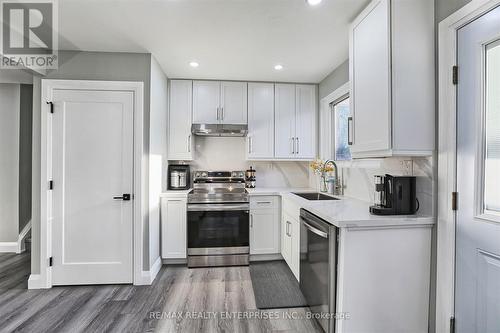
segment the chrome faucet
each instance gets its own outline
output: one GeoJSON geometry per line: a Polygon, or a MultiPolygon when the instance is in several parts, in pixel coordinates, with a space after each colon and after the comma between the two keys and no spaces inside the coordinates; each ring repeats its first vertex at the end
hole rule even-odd
{"type": "Polygon", "coordinates": [[[335,174],[335,178],[334,195],[343,195],[343,187],[339,180],[338,173],[338,168],[336,163],[332,160],[326,160],[323,166],[322,176],[321,174],[321,176],[323,181],[325,181],[325,173],[326,167],[328,164],[332,164],[334,167],[335,174]]]}

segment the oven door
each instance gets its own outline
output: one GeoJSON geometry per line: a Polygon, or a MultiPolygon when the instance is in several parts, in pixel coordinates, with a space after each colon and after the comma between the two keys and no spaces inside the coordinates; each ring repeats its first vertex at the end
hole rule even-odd
{"type": "Polygon", "coordinates": [[[244,254],[249,254],[249,203],[235,203],[233,204],[188,204],[187,220],[188,222],[188,255],[196,256],[211,255],[244,254]]]}

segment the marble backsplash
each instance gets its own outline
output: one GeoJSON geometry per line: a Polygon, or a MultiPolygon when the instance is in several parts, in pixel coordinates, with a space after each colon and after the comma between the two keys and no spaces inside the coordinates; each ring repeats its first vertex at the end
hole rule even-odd
{"type": "MultiPolygon", "coordinates": [[[[432,157],[412,158],[399,158],[394,157],[374,160],[365,160],[349,162],[339,162],[339,168],[340,178],[343,178],[344,190],[344,195],[367,201],[373,202],[374,192],[375,188],[374,183],[374,176],[379,175],[390,174],[396,176],[412,175],[416,176],[416,196],[419,201],[420,207],[418,214],[427,215],[434,215],[435,209],[435,177],[434,160],[432,157]]],[[[318,177],[310,172],[310,187],[318,187],[318,177]]]]}
{"type": "Polygon", "coordinates": [[[246,147],[245,138],[237,137],[196,137],[195,150],[195,160],[189,163],[192,170],[247,170],[251,165],[256,171],[256,186],[261,187],[309,187],[309,179],[308,162],[296,162],[246,161],[246,147]]]}
{"type": "MultiPolygon", "coordinates": [[[[318,176],[313,174],[309,167],[309,162],[265,161],[246,161],[245,138],[217,137],[196,137],[195,152],[195,160],[189,163],[192,170],[245,170],[252,166],[256,171],[256,187],[311,187],[319,190],[318,176]]],[[[373,176],[378,175],[390,174],[395,176],[412,175],[417,176],[417,195],[420,205],[419,215],[434,215],[435,209],[435,173],[433,157],[424,157],[422,158],[388,158],[347,162],[339,162],[339,172],[345,186],[344,194],[348,196],[371,202],[373,201],[374,191],[373,176]],[[409,166],[406,161],[412,160],[409,166]]]]}

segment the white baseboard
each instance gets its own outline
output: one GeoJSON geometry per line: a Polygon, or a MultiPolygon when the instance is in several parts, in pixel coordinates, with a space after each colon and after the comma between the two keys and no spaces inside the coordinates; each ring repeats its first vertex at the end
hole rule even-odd
{"type": "Polygon", "coordinates": [[[0,253],[18,253],[18,243],[16,242],[0,242],[0,253]]]}
{"type": "Polygon", "coordinates": [[[187,259],[162,259],[162,263],[166,265],[180,265],[187,264],[187,259]]]}
{"type": "Polygon", "coordinates": [[[154,281],[162,266],[162,262],[161,257],[158,257],[157,259],[150,269],[151,280],[151,284],[154,281]]]}
{"type": "Polygon", "coordinates": [[[39,274],[32,274],[29,276],[28,283],[28,289],[46,289],[48,288],[45,283],[41,280],[41,275],[39,274]]]}
{"type": "Polygon", "coordinates": [[[283,260],[283,259],[282,255],[278,253],[279,254],[266,254],[250,255],[249,261],[266,261],[283,260]]]}
{"type": "Polygon", "coordinates": [[[17,249],[16,253],[21,253],[25,251],[25,243],[24,241],[28,233],[31,229],[31,219],[25,226],[21,232],[20,233],[18,237],[17,245],[17,249]]]}
{"type": "Polygon", "coordinates": [[[134,281],[134,285],[151,285],[159,271],[160,271],[162,264],[161,258],[159,257],[152,266],[149,271],[142,271],[141,274],[139,281],[134,281]]]}

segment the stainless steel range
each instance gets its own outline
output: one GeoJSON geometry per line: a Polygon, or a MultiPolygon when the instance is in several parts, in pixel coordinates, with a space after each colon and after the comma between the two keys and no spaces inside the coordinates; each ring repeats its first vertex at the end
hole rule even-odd
{"type": "Polygon", "coordinates": [[[193,189],[188,195],[187,221],[188,239],[188,267],[227,266],[248,265],[249,253],[249,204],[248,195],[245,189],[244,171],[195,171],[193,182],[193,189]]]}

